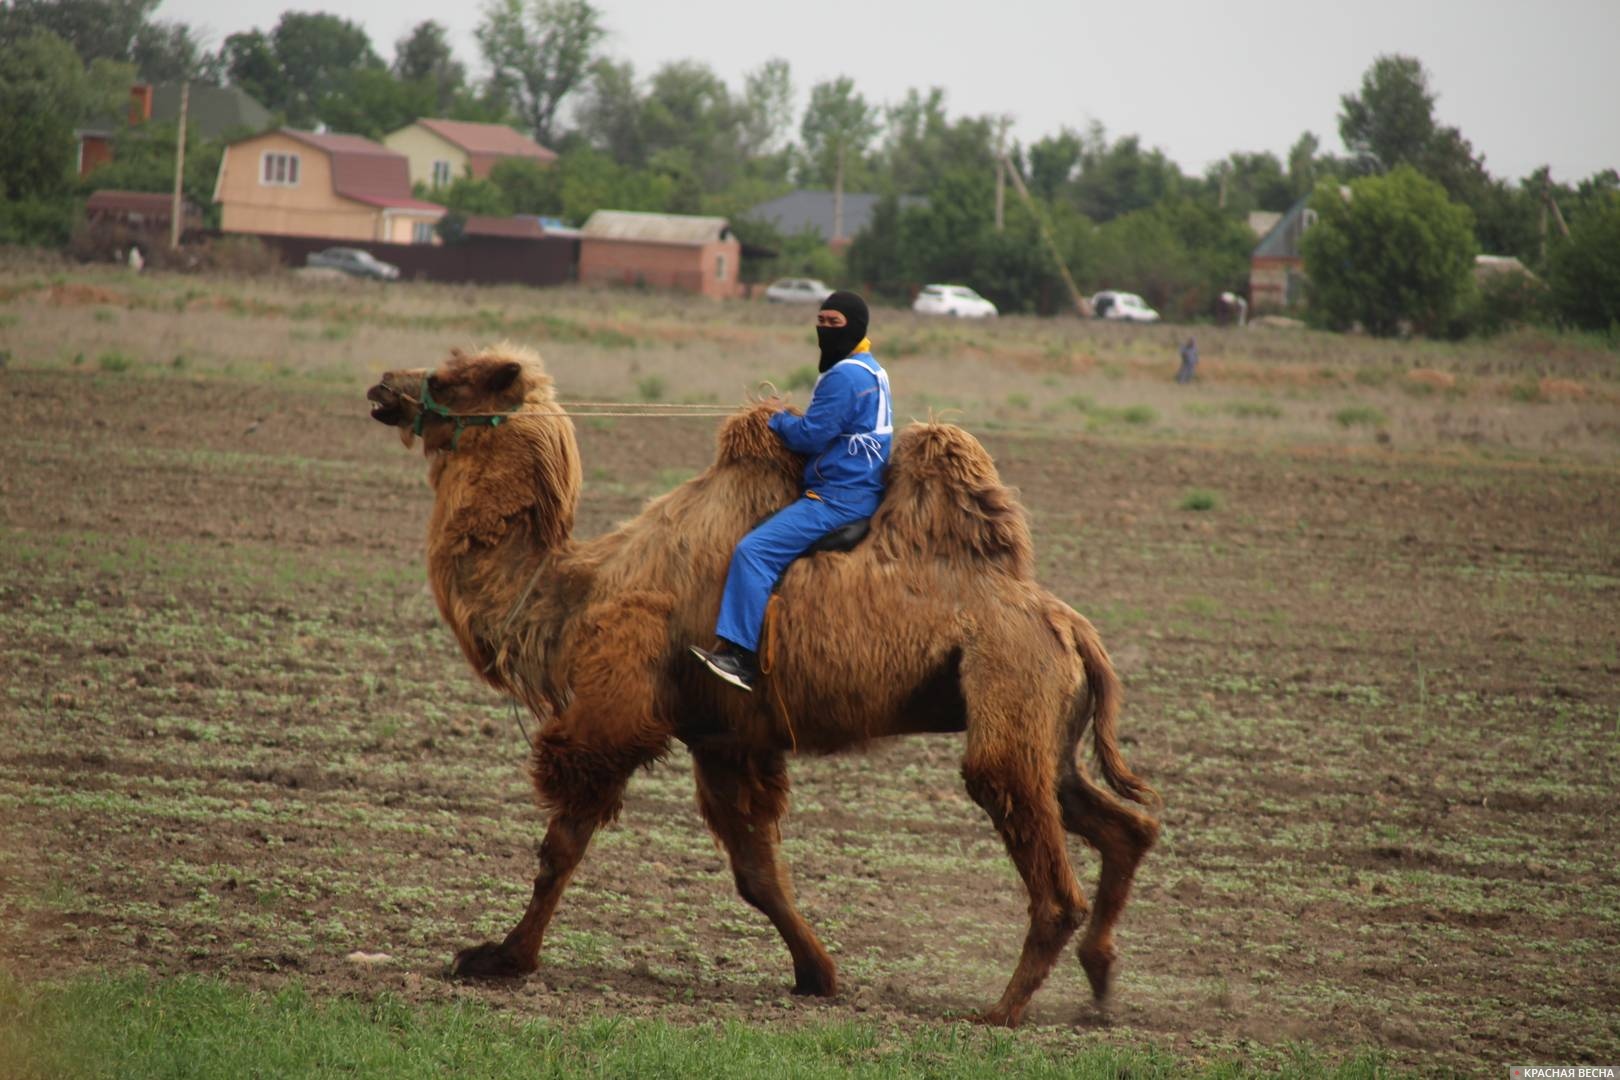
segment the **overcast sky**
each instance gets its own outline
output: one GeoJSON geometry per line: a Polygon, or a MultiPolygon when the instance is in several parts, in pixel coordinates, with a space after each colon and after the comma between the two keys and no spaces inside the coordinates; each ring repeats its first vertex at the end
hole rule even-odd
{"type": "MultiPolygon", "coordinates": [[[[1340,95],[1354,90],[1376,55],[1393,51],[1417,56],[1430,73],[1440,122],[1460,128],[1495,176],[1517,179],[1548,163],[1557,179],[1571,182],[1620,163],[1620,0],[1547,0],[1537,4],[1499,0],[1292,0],[1155,0],[1146,4],[1089,0],[1002,0],[974,5],[955,0],[813,0],[801,4],[693,0],[595,0],[610,33],[603,50],[647,75],[666,61],[692,59],[708,63],[736,90],[744,74],[774,55],[789,60],[802,107],[811,84],[849,74],[869,102],[896,102],[911,88],[944,87],[950,115],[1007,114],[1015,118],[1014,135],[1025,142],[1097,119],[1114,135],[1136,133],[1194,174],[1233,151],[1272,151],[1281,157],[1304,130],[1314,132],[1327,150],[1340,151],[1336,120],[1340,95]]],[[[482,6],[478,0],[449,4],[432,0],[238,0],[226,9],[215,0],[165,0],[157,17],[190,22],[213,46],[240,29],[271,29],[284,9],[331,11],[364,25],[380,55],[391,61],[395,42],[421,20],[436,19],[450,28],[457,55],[475,71],[482,67],[472,33],[482,6]]]]}

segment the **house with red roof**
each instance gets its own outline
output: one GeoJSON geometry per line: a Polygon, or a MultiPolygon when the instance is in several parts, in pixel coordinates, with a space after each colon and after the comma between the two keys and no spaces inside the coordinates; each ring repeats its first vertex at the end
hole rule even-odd
{"type": "Polygon", "coordinates": [[[487,178],[492,167],[499,161],[511,159],[523,160],[544,166],[556,161],[557,154],[506,125],[436,119],[420,119],[384,137],[384,145],[410,159],[410,180],[431,189],[446,187],[461,177],[487,178]]]}
{"type": "Polygon", "coordinates": [[[213,199],[220,205],[222,232],[317,237],[346,240],[429,244],[438,242],[435,226],[445,212],[441,205],[413,198],[407,158],[373,141],[355,135],[316,133],[285,128],[233,142],[223,152],[213,199]]]}

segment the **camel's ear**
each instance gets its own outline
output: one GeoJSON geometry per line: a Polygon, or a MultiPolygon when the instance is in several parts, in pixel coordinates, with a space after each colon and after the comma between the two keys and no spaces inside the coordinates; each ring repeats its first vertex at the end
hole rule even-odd
{"type": "Polygon", "coordinates": [[[506,390],[515,382],[522,372],[522,365],[514,360],[493,366],[484,379],[484,389],[490,393],[500,393],[506,390]]]}

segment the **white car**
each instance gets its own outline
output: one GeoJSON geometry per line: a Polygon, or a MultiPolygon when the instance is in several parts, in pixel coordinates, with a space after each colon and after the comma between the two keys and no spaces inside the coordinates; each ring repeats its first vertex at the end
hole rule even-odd
{"type": "Polygon", "coordinates": [[[912,306],[913,311],[922,314],[946,315],[968,318],[996,317],[998,313],[996,306],[967,286],[942,284],[928,284],[921,290],[912,306]]]}
{"type": "Polygon", "coordinates": [[[819,303],[826,299],[833,291],[828,285],[816,279],[781,279],[772,283],[765,291],[767,301],[781,303],[819,303]]]}
{"type": "Polygon", "coordinates": [[[1160,321],[1160,315],[1139,296],[1132,293],[1106,290],[1097,293],[1090,299],[1095,317],[1104,319],[1148,323],[1160,321]]]}

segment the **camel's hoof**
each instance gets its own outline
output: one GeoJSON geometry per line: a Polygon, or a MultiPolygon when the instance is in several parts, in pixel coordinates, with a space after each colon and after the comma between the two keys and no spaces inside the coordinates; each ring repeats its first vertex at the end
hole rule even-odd
{"type": "Polygon", "coordinates": [[[1116,955],[1115,949],[1109,949],[1090,953],[1082,949],[1079,958],[1090,983],[1095,1001],[1099,1008],[1103,1007],[1107,1001],[1112,982],[1112,971],[1116,955]]]}
{"type": "Polygon", "coordinates": [[[805,996],[831,998],[837,995],[837,981],[835,973],[830,971],[825,972],[807,971],[796,973],[796,980],[791,992],[794,996],[805,996]]]}
{"type": "Polygon", "coordinates": [[[491,942],[487,942],[462,950],[454,958],[450,967],[450,977],[455,978],[469,979],[490,978],[518,978],[534,972],[536,965],[532,963],[525,964],[513,958],[503,945],[491,942]]]}
{"type": "Polygon", "coordinates": [[[984,1026],[1008,1028],[1015,1028],[1019,1025],[1021,1018],[1021,1010],[1014,1010],[998,1005],[979,1014],[973,1018],[975,1022],[984,1026]]]}

